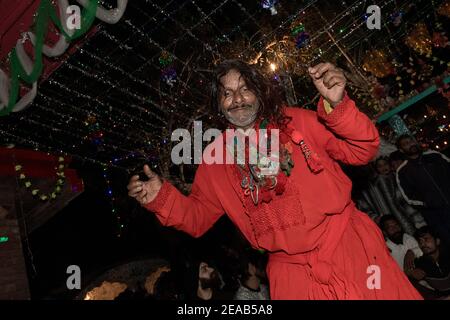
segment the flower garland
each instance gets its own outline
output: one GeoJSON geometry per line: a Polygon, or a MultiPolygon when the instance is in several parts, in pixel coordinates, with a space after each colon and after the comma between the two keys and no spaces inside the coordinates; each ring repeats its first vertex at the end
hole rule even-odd
{"type": "Polygon", "coordinates": [[[15,170],[18,175],[20,183],[28,189],[31,189],[31,194],[36,197],[43,201],[52,200],[56,199],[57,195],[60,194],[65,183],[65,176],[64,172],[66,168],[65,163],[64,157],[58,157],[58,164],[56,168],[55,166],[57,179],[55,188],[51,192],[47,194],[42,192],[37,188],[33,188],[33,184],[27,177],[25,173],[22,165],[16,165],[15,170]]]}

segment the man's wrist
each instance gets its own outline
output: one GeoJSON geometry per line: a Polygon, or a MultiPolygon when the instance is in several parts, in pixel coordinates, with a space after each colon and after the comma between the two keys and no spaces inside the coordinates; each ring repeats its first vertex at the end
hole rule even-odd
{"type": "Polygon", "coordinates": [[[324,97],[324,101],[325,101],[332,107],[330,108],[334,108],[342,102],[345,96],[345,91],[342,95],[342,96],[339,100],[335,102],[331,101],[328,99],[324,97]]]}
{"type": "Polygon", "coordinates": [[[325,98],[323,100],[324,111],[325,109],[326,114],[328,114],[332,112],[334,108],[330,102],[325,98]]]}

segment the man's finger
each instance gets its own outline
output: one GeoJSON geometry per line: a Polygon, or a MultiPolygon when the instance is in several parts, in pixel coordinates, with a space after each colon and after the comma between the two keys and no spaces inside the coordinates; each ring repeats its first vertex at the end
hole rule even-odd
{"type": "Polygon", "coordinates": [[[142,191],[143,189],[143,187],[141,186],[135,186],[135,187],[130,189],[129,192],[130,193],[137,193],[142,191]]]}
{"type": "Polygon", "coordinates": [[[129,193],[137,193],[142,191],[143,189],[143,185],[135,185],[137,186],[133,186],[132,188],[129,188],[129,193]]]}
{"type": "Polygon", "coordinates": [[[150,168],[148,165],[144,165],[144,172],[147,176],[150,179],[154,178],[156,175],[150,168]]]}
{"type": "Polygon", "coordinates": [[[308,70],[310,74],[313,74],[317,72],[318,68],[319,68],[325,63],[320,63],[312,67],[309,67],[308,70]]]}
{"type": "Polygon", "coordinates": [[[139,189],[139,191],[135,189],[131,190],[128,192],[128,194],[129,196],[135,198],[137,197],[140,191],[139,189]]]}
{"type": "Polygon", "coordinates": [[[128,189],[129,190],[130,190],[137,187],[142,187],[143,183],[142,181],[133,181],[135,182],[130,182],[127,187],[128,189]]]}
{"type": "Polygon", "coordinates": [[[324,64],[320,64],[314,68],[316,68],[316,69],[312,74],[315,79],[318,79],[322,77],[324,73],[335,68],[334,67],[331,63],[322,63],[324,64]]]}
{"type": "Polygon", "coordinates": [[[139,192],[136,198],[139,202],[142,202],[147,195],[147,191],[145,190],[141,190],[143,191],[139,192]]]}
{"type": "Polygon", "coordinates": [[[329,81],[331,78],[336,77],[341,77],[341,73],[336,70],[329,70],[323,75],[323,79],[324,83],[329,81]]]}
{"type": "Polygon", "coordinates": [[[329,89],[335,86],[335,85],[342,84],[345,82],[345,79],[335,76],[333,77],[327,81],[324,80],[324,85],[329,89]]]}

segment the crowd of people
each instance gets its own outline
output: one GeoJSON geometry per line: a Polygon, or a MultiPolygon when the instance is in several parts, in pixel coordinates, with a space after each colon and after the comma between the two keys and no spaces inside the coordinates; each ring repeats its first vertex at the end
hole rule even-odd
{"type": "Polygon", "coordinates": [[[408,277],[413,285],[422,295],[426,299],[437,299],[448,298],[450,294],[450,204],[450,159],[443,154],[435,151],[423,151],[413,137],[408,135],[401,135],[397,141],[397,151],[392,152],[388,157],[379,157],[372,163],[375,174],[356,200],[362,211],[367,212],[372,219],[378,224],[385,237],[387,246],[393,258],[408,277]]]}
{"type": "Polygon", "coordinates": [[[270,300],[268,282],[265,270],[268,256],[263,252],[248,247],[242,252],[224,245],[219,248],[215,253],[205,251],[192,255],[190,259],[184,260],[182,265],[170,267],[165,266],[157,270],[149,276],[145,284],[140,287],[128,288],[119,295],[115,300],[187,300],[191,301],[200,300],[270,300]]]}

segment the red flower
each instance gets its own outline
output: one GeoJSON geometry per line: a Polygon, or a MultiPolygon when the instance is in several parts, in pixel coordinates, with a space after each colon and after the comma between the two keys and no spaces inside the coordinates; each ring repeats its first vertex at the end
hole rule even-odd
{"type": "Polygon", "coordinates": [[[299,144],[303,138],[300,132],[295,130],[294,130],[291,135],[291,138],[294,143],[299,144]]]}
{"type": "Polygon", "coordinates": [[[293,153],[293,148],[291,143],[289,142],[284,145],[284,146],[287,151],[291,154],[293,153]]]}

